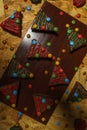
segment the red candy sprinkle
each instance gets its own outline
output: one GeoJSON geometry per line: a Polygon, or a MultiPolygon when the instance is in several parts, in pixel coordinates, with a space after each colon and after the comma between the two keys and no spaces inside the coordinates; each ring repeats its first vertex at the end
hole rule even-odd
{"type": "Polygon", "coordinates": [[[32,84],[29,84],[28,87],[29,88],[31,89],[32,88],[32,84]]]}
{"type": "Polygon", "coordinates": [[[42,30],[46,30],[46,26],[44,24],[41,28],[42,30]]]}
{"type": "Polygon", "coordinates": [[[60,69],[59,72],[62,73],[63,71],[63,69],[60,69]]]}
{"type": "Polygon", "coordinates": [[[78,38],[81,39],[83,38],[82,34],[78,34],[78,38]]]}
{"type": "Polygon", "coordinates": [[[43,46],[41,49],[44,53],[45,49],[43,46]]]}
{"type": "Polygon", "coordinates": [[[16,67],[19,69],[22,69],[23,66],[20,64],[16,67]]]}
{"type": "Polygon", "coordinates": [[[78,13],[76,16],[78,18],[82,17],[80,16],[82,15],[78,13]]]}
{"type": "Polygon", "coordinates": [[[41,114],[41,112],[37,112],[37,115],[40,116],[41,114]]]}
{"type": "Polygon", "coordinates": [[[58,13],[62,16],[64,13],[65,12],[61,11],[58,13]]]}
{"type": "Polygon", "coordinates": [[[4,9],[8,9],[8,5],[6,3],[4,6],[4,9]]]}
{"type": "Polygon", "coordinates": [[[55,62],[56,58],[55,55],[54,57],[53,55],[52,60],[54,60],[55,62]]]}

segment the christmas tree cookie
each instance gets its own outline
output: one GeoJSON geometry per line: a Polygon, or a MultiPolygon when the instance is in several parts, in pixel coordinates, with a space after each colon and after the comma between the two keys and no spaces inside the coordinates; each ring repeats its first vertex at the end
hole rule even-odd
{"type": "Polygon", "coordinates": [[[85,90],[85,88],[78,82],[76,82],[67,100],[68,101],[75,102],[79,102],[84,99],[87,98],[87,90],[85,90]]]}
{"type": "Polygon", "coordinates": [[[58,30],[58,27],[54,26],[54,25],[50,17],[48,17],[46,13],[41,9],[39,12],[37,17],[32,26],[32,30],[34,31],[47,32],[56,32],[57,34],[58,30]]]}
{"type": "Polygon", "coordinates": [[[15,11],[14,11],[12,15],[4,21],[1,23],[1,27],[5,30],[11,33],[12,34],[13,34],[20,37],[21,36],[22,22],[22,15],[20,10],[19,9],[15,11]]]}
{"type": "MultiPolygon", "coordinates": [[[[67,84],[69,83],[69,80],[64,72],[64,71],[61,67],[60,65],[55,64],[52,74],[50,79],[49,86],[59,85],[62,84],[60,85],[67,84]]],[[[56,62],[57,64],[57,61],[56,62]]]]}
{"type": "Polygon", "coordinates": [[[67,36],[69,41],[70,51],[72,52],[86,45],[87,43],[87,41],[84,37],[83,39],[83,35],[79,33],[75,28],[75,30],[69,27],[67,30],[67,36]]]}
{"type": "Polygon", "coordinates": [[[55,100],[49,97],[50,96],[42,95],[34,95],[34,102],[37,114],[39,116],[45,111],[51,109],[51,107],[55,104],[55,100]]]}
{"type": "Polygon", "coordinates": [[[28,61],[24,66],[17,61],[16,59],[16,55],[14,55],[9,67],[7,73],[8,77],[19,78],[24,78],[22,79],[30,78],[34,78],[34,74],[30,72],[29,68],[30,64],[28,61]]]}
{"type": "Polygon", "coordinates": [[[48,50],[44,47],[42,47],[44,46],[39,43],[38,42],[35,38],[34,40],[33,38],[31,46],[29,48],[27,54],[26,52],[26,57],[29,58],[33,58],[37,59],[44,58],[48,58],[50,59],[54,56],[52,54],[48,52],[48,50]]]}
{"type": "Polygon", "coordinates": [[[77,6],[75,7],[80,7],[84,5],[86,1],[87,0],[73,0],[73,5],[77,6]]]}
{"type": "Polygon", "coordinates": [[[4,96],[3,97],[3,100],[8,101],[9,101],[11,105],[13,104],[15,108],[17,105],[17,101],[19,90],[19,82],[14,82],[16,83],[13,83],[3,86],[0,87],[0,95],[4,96]]]}

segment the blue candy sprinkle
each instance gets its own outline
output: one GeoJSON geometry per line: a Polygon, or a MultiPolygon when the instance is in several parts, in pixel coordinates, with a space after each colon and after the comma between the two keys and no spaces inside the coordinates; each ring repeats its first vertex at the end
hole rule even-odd
{"type": "Polygon", "coordinates": [[[46,19],[47,22],[50,22],[51,20],[50,16],[49,18],[48,16],[46,19]]]}
{"type": "Polygon", "coordinates": [[[32,41],[32,45],[33,43],[34,45],[38,43],[39,42],[35,39],[33,39],[32,41]]]}
{"type": "Polygon", "coordinates": [[[65,83],[69,83],[69,79],[67,78],[65,78],[65,83]]]}
{"type": "Polygon", "coordinates": [[[77,106],[77,109],[80,110],[81,108],[81,106],[77,106]]]}
{"type": "Polygon", "coordinates": [[[60,126],[60,122],[58,120],[56,123],[57,126],[60,126]]]}
{"type": "Polygon", "coordinates": [[[66,90],[65,93],[68,94],[69,94],[69,90],[66,90]]]}
{"type": "Polygon", "coordinates": [[[42,103],[46,103],[46,99],[44,97],[42,100],[42,103]]]}
{"type": "Polygon", "coordinates": [[[10,17],[11,19],[15,19],[13,18],[15,17],[13,13],[10,17]]]}
{"type": "Polygon", "coordinates": [[[13,96],[14,94],[16,97],[17,93],[17,90],[14,90],[13,92],[13,96]]]}
{"type": "Polygon", "coordinates": [[[31,6],[27,6],[27,10],[30,11],[31,10],[31,6]]]}
{"type": "Polygon", "coordinates": [[[74,94],[74,97],[78,97],[78,93],[76,91],[74,94]]]}
{"type": "Polygon", "coordinates": [[[22,112],[18,112],[18,116],[22,116],[24,114],[22,112]]]}
{"type": "Polygon", "coordinates": [[[18,74],[14,72],[13,75],[14,78],[17,78],[18,76],[18,74]]]}
{"type": "Polygon", "coordinates": [[[70,41],[69,45],[70,43],[70,46],[74,46],[74,41],[70,41]]]}

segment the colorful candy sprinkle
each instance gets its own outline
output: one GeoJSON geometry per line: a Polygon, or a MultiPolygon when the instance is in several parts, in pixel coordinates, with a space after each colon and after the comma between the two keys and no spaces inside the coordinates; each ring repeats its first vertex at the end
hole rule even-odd
{"type": "Polygon", "coordinates": [[[51,46],[51,42],[47,42],[47,46],[50,47],[51,46]]]}
{"type": "Polygon", "coordinates": [[[50,16],[49,18],[48,16],[46,19],[47,22],[50,22],[51,20],[50,16]]]}
{"type": "Polygon", "coordinates": [[[71,26],[68,24],[65,25],[67,29],[68,28],[71,26]]]}
{"type": "Polygon", "coordinates": [[[31,10],[31,6],[27,6],[27,10],[30,11],[31,10]]]}
{"type": "Polygon", "coordinates": [[[65,78],[65,83],[69,83],[69,79],[67,78],[65,78]]]}
{"type": "Polygon", "coordinates": [[[14,104],[10,105],[14,108],[16,107],[16,104],[14,104]]]}
{"type": "Polygon", "coordinates": [[[43,105],[44,104],[46,103],[46,99],[44,97],[42,100],[43,105]]]}
{"type": "Polygon", "coordinates": [[[36,45],[38,42],[36,39],[33,39],[32,42],[32,44],[36,45]]]}

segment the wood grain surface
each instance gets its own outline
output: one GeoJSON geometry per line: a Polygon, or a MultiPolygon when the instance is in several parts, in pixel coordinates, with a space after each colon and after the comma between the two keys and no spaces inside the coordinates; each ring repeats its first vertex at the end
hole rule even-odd
{"type": "MultiPolygon", "coordinates": [[[[29,0],[26,2],[23,0],[4,0],[4,4],[6,4],[8,5],[8,9],[6,10],[5,8],[5,16],[0,18],[0,22],[7,18],[13,11],[19,7],[23,10],[25,9],[25,11],[22,11],[23,15],[24,15],[23,19],[23,23],[22,36],[23,37],[19,38],[10,34],[9,33],[2,30],[2,28],[0,28],[0,76],[1,78],[3,74],[9,63],[11,59],[13,54],[15,53],[23,38],[25,34],[35,17],[36,13],[37,12],[38,12],[42,5],[44,1],[37,5],[32,4],[29,0]],[[31,11],[27,11],[26,9],[27,5],[31,5],[32,6],[32,10],[31,11]]],[[[81,102],[77,103],[67,104],[65,103],[67,98],[69,94],[67,94],[65,93],[61,101],[56,108],[49,121],[47,125],[44,125],[23,114],[22,118],[19,121],[20,125],[22,126],[23,130],[57,130],[55,129],[64,130],[74,130],[73,122],[75,118],[77,118],[81,117],[87,121],[87,99],[86,99],[81,102]],[[76,106],[80,106],[81,108],[79,111],[76,106]],[[60,122],[60,126],[57,125],[55,124],[59,122],[60,122]]],[[[87,10],[85,9],[87,6],[87,2],[83,7],[79,8],[76,8],[72,3],[74,2],[71,0],[47,0],[51,3],[57,7],[63,10],[75,18],[76,18],[83,23],[87,25],[87,10]],[[80,19],[79,17],[78,19],[76,16],[79,12],[81,15],[80,19]]],[[[0,130],[9,130],[11,126],[12,126],[17,123],[18,123],[18,111],[14,110],[6,105],[2,103],[0,103],[0,130]]],[[[87,56],[85,56],[78,70],[74,76],[68,87],[69,92],[71,91],[76,81],[79,81],[84,87],[87,91],[87,56]],[[85,75],[82,74],[85,72],[85,75]]]]}

